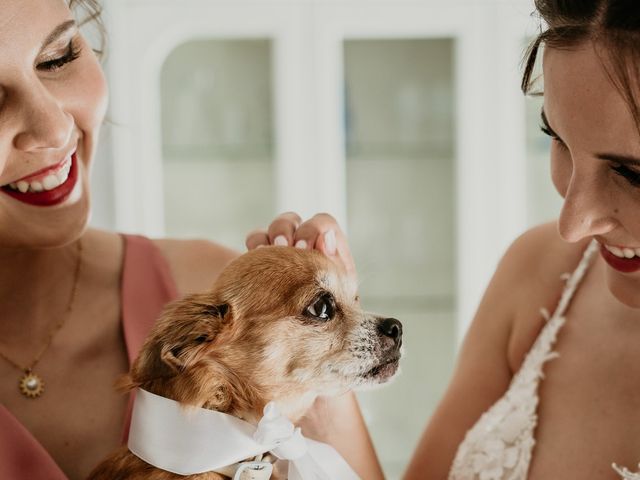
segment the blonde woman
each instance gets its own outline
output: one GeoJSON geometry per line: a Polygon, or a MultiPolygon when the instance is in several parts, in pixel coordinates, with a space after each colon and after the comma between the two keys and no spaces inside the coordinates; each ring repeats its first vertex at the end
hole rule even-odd
{"type": "MultiPolygon", "coordinates": [[[[98,59],[80,33],[69,4],[64,0],[0,0],[0,313],[0,478],[16,480],[84,479],[94,466],[127,437],[129,400],[113,390],[115,377],[127,371],[147,332],[163,305],[179,295],[208,288],[220,271],[237,253],[207,241],[153,240],[87,228],[90,205],[89,174],[107,101],[107,87],[98,59]]],[[[306,434],[333,444],[363,479],[383,478],[353,394],[335,400],[317,402],[305,428],[306,434]]],[[[332,217],[321,214],[304,223],[293,213],[276,218],[267,231],[250,234],[248,246],[270,243],[296,245],[300,248],[316,248],[354,269],[343,236],[332,217]]],[[[72,0],[72,4],[83,4],[97,21],[98,14],[94,0],[72,0]]]]}

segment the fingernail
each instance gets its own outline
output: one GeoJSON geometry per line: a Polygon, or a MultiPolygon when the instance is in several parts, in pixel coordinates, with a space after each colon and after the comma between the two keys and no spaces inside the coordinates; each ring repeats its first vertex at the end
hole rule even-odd
{"type": "Polygon", "coordinates": [[[281,235],[278,235],[274,240],[274,245],[281,246],[288,246],[288,242],[285,236],[281,235]]]}
{"type": "Polygon", "coordinates": [[[298,240],[295,245],[296,248],[302,249],[306,249],[307,247],[307,242],[304,240],[298,240]]]}
{"type": "Polygon", "coordinates": [[[325,252],[329,255],[335,255],[336,251],[336,236],[334,230],[329,230],[324,234],[325,252]]]}
{"type": "Polygon", "coordinates": [[[255,247],[256,249],[263,248],[266,246],[263,244],[261,244],[255,247]]]}

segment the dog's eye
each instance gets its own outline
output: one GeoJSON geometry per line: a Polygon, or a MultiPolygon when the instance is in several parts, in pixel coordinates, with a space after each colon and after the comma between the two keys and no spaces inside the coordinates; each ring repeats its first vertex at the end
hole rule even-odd
{"type": "Polygon", "coordinates": [[[306,313],[313,317],[323,320],[329,320],[334,317],[335,311],[335,304],[333,298],[328,294],[324,294],[318,298],[315,302],[306,308],[306,313]]]}

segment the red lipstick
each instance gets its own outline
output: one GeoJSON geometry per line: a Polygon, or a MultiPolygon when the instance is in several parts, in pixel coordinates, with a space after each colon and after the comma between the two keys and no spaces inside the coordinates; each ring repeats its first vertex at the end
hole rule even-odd
{"type": "Polygon", "coordinates": [[[28,191],[24,193],[15,190],[7,186],[0,188],[2,192],[21,202],[37,206],[51,206],[59,204],[68,198],[76,184],[78,179],[78,170],[76,153],[74,152],[71,158],[71,166],[68,177],[64,183],[51,190],[46,190],[39,192],[34,192],[28,191]]]}
{"type": "Polygon", "coordinates": [[[600,252],[605,261],[613,268],[623,273],[631,273],[640,270],[640,257],[636,256],[629,258],[621,258],[608,251],[601,243],[600,252]]]}

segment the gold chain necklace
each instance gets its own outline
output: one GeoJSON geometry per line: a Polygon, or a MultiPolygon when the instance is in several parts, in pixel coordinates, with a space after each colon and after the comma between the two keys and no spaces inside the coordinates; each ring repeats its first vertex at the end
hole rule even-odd
{"type": "Polygon", "coordinates": [[[45,343],[32,361],[26,366],[22,366],[0,351],[0,357],[22,372],[23,374],[19,381],[19,388],[21,393],[28,398],[37,398],[43,394],[45,385],[43,381],[33,370],[51,344],[54,337],[64,324],[66,320],[70,317],[76,295],[82,256],[82,248],[80,240],[77,241],[77,257],[71,294],[64,314],[58,322],[52,328],[45,343]]]}

